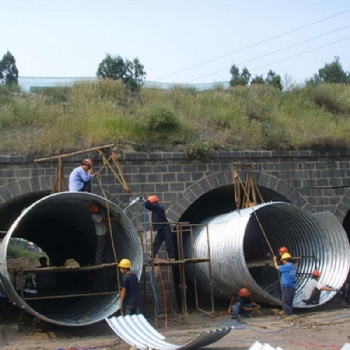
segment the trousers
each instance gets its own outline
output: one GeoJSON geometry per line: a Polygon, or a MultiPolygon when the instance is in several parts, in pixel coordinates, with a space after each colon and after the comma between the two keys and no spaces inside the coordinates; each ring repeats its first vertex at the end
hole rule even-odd
{"type": "Polygon", "coordinates": [[[170,228],[170,227],[165,226],[160,228],[159,228],[153,242],[153,251],[154,257],[156,256],[163,242],[165,242],[166,248],[166,250],[168,254],[169,259],[174,259],[175,257],[175,252],[172,238],[172,234],[170,228]]]}
{"type": "Polygon", "coordinates": [[[289,287],[282,287],[282,294],[281,296],[282,308],[284,311],[286,315],[292,315],[293,313],[293,301],[295,293],[295,288],[289,287]]]}

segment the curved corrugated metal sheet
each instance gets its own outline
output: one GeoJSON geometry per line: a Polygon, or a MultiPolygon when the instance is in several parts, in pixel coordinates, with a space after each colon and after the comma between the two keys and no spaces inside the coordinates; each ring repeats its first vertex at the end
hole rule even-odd
{"type": "MultiPolygon", "coordinates": [[[[261,204],[257,206],[232,212],[207,219],[202,224],[208,225],[213,288],[215,296],[227,298],[243,287],[249,288],[257,301],[276,305],[280,305],[279,290],[279,276],[272,263],[269,243],[274,255],[278,255],[278,247],[287,246],[295,257],[302,257],[298,262],[298,275],[294,307],[308,307],[300,299],[302,289],[316,267],[322,271],[321,283],[330,285],[335,288],[339,288],[343,285],[350,267],[350,248],[346,233],[337,219],[329,212],[312,215],[292,204],[281,202],[261,204]],[[261,262],[255,266],[252,262],[261,262]]],[[[191,256],[191,243],[188,239],[185,244],[185,258],[202,258],[207,256],[207,226],[198,226],[194,231],[194,256],[191,256]]],[[[194,278],[195,270],[197,285],[201,291],[209,292],[209,263],[198,263],[193,266],[186,266],[186,273],[190,280],[194,278]]],[[[336,292],[322,292],[321,303],[326,302],[334,296],[336,292]]]]}
{"type": "Polygon", "coordinates": [[[197,349],[213,343],[219,340],[229,333],[232,329],[232,327],[227,327],[220,329],[219,328],[202,332],[193,339],[183,344],[178,345],[167,342],[164,336],[152,327],[142,314],[139,315],[125,316],[106,318],[106,321],[114,332],[127,343],[139,349],[169,350],[184,349],[197,349]]]}
{"type": "MultiPolygon", "coordinates": [[[[27,312],[45,321],[59,325],[72,326],[81,326],[98,322],[115,313],[118,309],[119,293],[116,287],[116,267],[112,267],[108,272],[94,270],[92,282],[86,283],[86,277],[92,276],[87,272],[72,272],[67,281],[61,281],[65,284],[57,286],[59,292],[55,293],[55,299],[29,300],[24,300],[14,286],[9,275],[7,262],[8,248],[12,238],[23,238],[36,244],[46,252],[50,259],[51,265],[62,266],[66,258],[74,258],[81,266],[94,265],[95,260],[95,228],[88,208],[92,201],[97,201],[106,209],[107,203],[105,198],[87,192],[62,192],[42,198],[24,210],[11,226],[0,247],[0,276],[2,287],[13,303],[27,312]]],[[[109,210],[112,216],[120,218],[113,230],[113,238],[115,245],[117,260],[128,258],[133,262],[133,270],[140,278],[142,270],[143,260],[142,248],[139,236],[134,226],[121,209],[113,203],[108,201],[109,210]]]]}

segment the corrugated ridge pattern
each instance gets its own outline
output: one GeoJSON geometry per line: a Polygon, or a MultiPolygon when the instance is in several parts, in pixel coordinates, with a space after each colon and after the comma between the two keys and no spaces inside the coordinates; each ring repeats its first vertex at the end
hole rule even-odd
{"type": "MultiPolygon", "coordinates": [[[[263,234],[265,234],[276,256],[279,246],[288,246],[293,256],[303,256],[299,263],[294,307],[307,307],[300,299],[302,290],[315,268],[321,269],[322,273],[321,283],[330,285],[335,288],[340,288],[345,280],[350,266],[350,249],[348,239],[345,231],[334,215],[329,212],[312,215],[290,203],[277,202],[261,204],[255,207],[229,213],[210,218],[203,222],[209,227],[211,266],[214,295],[226,297],[238,292],[240,288],[245,287],[250,288],[255,300],[271,304],[280,304],[279,291],[279,275],[272,265],[263,267],[252,275],[252,270],[248,270],[246,258],[254,258],[255,253],[261,258],[265,258],[270,251],[263,234]]],[[[201,291],[209,292],[209,266],[207,262],[185,267],[188,278],[193,279],[193,268],[196,272],[197,284],[201,291]]],[[[199,226],[194,232],[194,258],[207,257],[207,228],[199,226]]],[[[335,292],[322,292],[321,303],[326,302],[334,296],[335,292]]],[[[185,242],[185,254],[186,258],[192,257],[189,243],[185,242]]]]}
{"type": "Polygon", "coordinates": [[[196,349],[213,343],[219,340],[230,332],[233,328],[227,327],[220,329],[211,330],[202,332],[193,339],[192,340],[180,345],[170,343],[166,341],[164,336],[151,326],[144,316],[141,313],[140,315],[124,316],[106,318],[106,321],[114,332],[127,343],[141,350],[146,349],[172,350],[179,349],[196,349]]]}

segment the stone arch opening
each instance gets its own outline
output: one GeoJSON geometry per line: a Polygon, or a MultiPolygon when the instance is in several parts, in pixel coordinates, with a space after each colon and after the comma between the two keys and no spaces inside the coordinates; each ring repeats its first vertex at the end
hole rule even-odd
{"type": "Polygon", "coordinates": [[[4,203],[0,204],[0,229],[3,231],[7,231],[13,223],[20,215],[23,210],[38,200],[50,194],[50,190],[42,190],[44,191],[39,191],[22,194],[17,197],[11,199],[4,203]]]}
{"type": "MultiPolygon", "coordinates": [[[[196,224],[201,222],[207,218],[230,212],[237,209],[235,202],[235,193],[233,185],[231,184],[213,189],[202,195],[191,204],[181,216],[179,220],[181,222],[189,222],[193,224],[196,224]]],[[[268,188],[259,186],[259,190],[265,202],[278,201],[289,202],[289,200],[284,196],[268,188]]]]}
{"type": "MultiPolygon", "coordinates": [[[[217,173],[204,178],[194,184],[184,193],[179,198],[168,210],[167,214],[169,219],[175,222],[180,221],[185,221],[193,223],[198,223],[206,217],[216,215],[235,210],[234,189],[231,173],[217,173]],[[212,202],[208,202],[209,198],[212,202]],[[195,221],[190,221],[189,218],[195,221]]],[[[299,207],[311,211],[309,204],[299,192],[285,182],[269,174],[256,172],[253,176],[256,184],[260,191],[265,202],[278,200],[285,201],[296,204],[299,207]]]]}
{"type": "Polygon", "coordinates": [[[347,234],[349,240],[350,242],[350,208],[344,218],[343,222],[343,226],[347,234]]]}
{"type": "MultiPolygon", "coordinates": [[[[316,266],[322,265],[327,259],[338,265],[338,261],[332,256],[324,256],[323,247],[328,247],[329,241],[333,239],[333,231],[329,227],[331,221],[339,232],[339,245],[342,246],[343,238],[341,226],[334,215],[330,213],[318,216],[313,214],[310,205],[296,190],[275,178],[262,173],[257,178],[256,183],[265,203],[274,202],[281,202],[270,212],[264,214],[264,221],[260,218],[262,226],[270,232],[266,233],[273,240],[273,252],[277,252],[279,246],[287,245],[296,256],[301,255],[305,257],[301,271],[305,273],[316,266]],[[305,248],[304,242],[310,235],[310,231],[316,237],[318,233],[323,232],[322,240],[312,245],[315,250],[305,248]],[[312,256],[311,263],[306,259],[312,256]],[[306,224],[311,225],[308,229],[306,224]]],[[[226,221],[221,222],[219,218],[236,211],[234,185],[230,183],[218,185],[219,181],[208,178],[201,183],[196,184],[184,194],[177,204],[177,210],[180,204],[185,208],[178,221],[196,224],[208,221],[213,223],[212,227],[221,224],[223,232],[229,233],[225,227],[226,221]]],[[[265,247],[260,226],[253,216],[243,236],[244,240],[237,245],[245,258],[237,263],[244,269],[255,259],[259,260],[259,264],[268,258],[266,254],[269,250],[265,247]],[[243,265],[245,260],[247,266],[243,265]]],[[[253,265],[249,270],[250,276],[257,284],[261,284],[260,278],[262,271],[266,269],[266,265],[253,265]]],[[[215,263],[227,263],[222,258],[222,252],[216,248],[215,263]]],[[[189,234],[184,232],[184,245],[187,252],[193,249],[188,249],[189,234]]],[[[197,276],[201,274],[205,269],[201,270],[203,265],[196,266],[197,276]]],[[[195,241],[196,251],[200,251],[202,241],[195,241]]],[[[220,274],[225,272],[222,267],[215,265],[220,274]]],[[[226,182],[228,177],[220,176],[221,182],[226,182]]],[[[230,233],[239,231],[240,224],[230,233]]],[[[202,253],[195,258],[204,258],[202,253]]],[[[191,292],[191,281],[187,280],[191,292]]],[[[299,290],[304,282],[300,280],[299,290]]],[[[222,246],[222,242],[218,240],[218,246],[222,246]]],[[[277,286],[275,291],[271,294],[277,294],[277,286]]],[[[298,307],[303,306],[298,301],[298,307]]],[[[348,249],[344,243],[344,250],[348,249]]],[[[211,276],[216,281],[217,277],[211,276]]],[[[232,220],[228,216],[226,220],[232,220]]],[[[264,208],[261,213],[265,212],[264,208]]]]}
{"type": "MultiPolygon", "coordinates": [[[[180,222],[188,222],[192,224],[198,224],[211,217],[219,216],[219,215],[231,212],[237,209],[235,202],[235,190],[232,183],[232,179],[226,176],[221,176],[221,181],[225,183],[220,186],[214,187],[218,185],[210,179],[206,179],[196,184],[186,193],[182,197],[180,201],[184,207],[187,202],[192,201],[184,211],[178,220],[180,222]],[[197,198],[194,197],[195,194],[199,194],[197,198]]],[[[278,201],[290,203],[290,200],[284,195],[264,186],[258,185],[258,188],[265,202],[278,201]]],[[[190,281],[187,281],[189,289],[189,293],[187,295],[189,304],[193,304],[195,301],[191,299],[194,294],[193,285],[190,281]]],[[[180,277],[175,270],[174,275],[175,284],[177,285],[180,281],[180,277]]],[[[288,188],[284,192],[295,196],[295,190],[288,188]]],[[[178,304],[181,304],[181,298],[180,291],[176,290],[178,304]]],[[[189,237],[188,232],[184,232],[184,243],[189,237]]],[[[251,254],[258,256],[258,252],[250,249],[251,254]]],[[[204,301],[208,300],[204,295],[204,301]]],[[[278,188],[278,181],[275,183],[278,188]]],[[[243,190],[240,195],[244,195],[243,190]]],[[[263,179],[260,176],[259,180],[263,179]]],[[[257,249],[260,246],[256,245],[257,249]]]]}

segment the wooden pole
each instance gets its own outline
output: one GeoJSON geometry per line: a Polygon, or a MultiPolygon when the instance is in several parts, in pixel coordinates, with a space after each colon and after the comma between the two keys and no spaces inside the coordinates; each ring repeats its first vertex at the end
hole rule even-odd
{"type": "Polygon", "coordinates": [[[72,156],[79,154],[85,153],[96,150],[105,148],[112,147],[115,145],[113,144],[109,144],[103,146],[95,147],[79,151],[71,152],[72,153],[63,154],[55,156],[43,158],[35,159],[34,162],[40,162],[55,159],[64,158],[72,156]]]}

